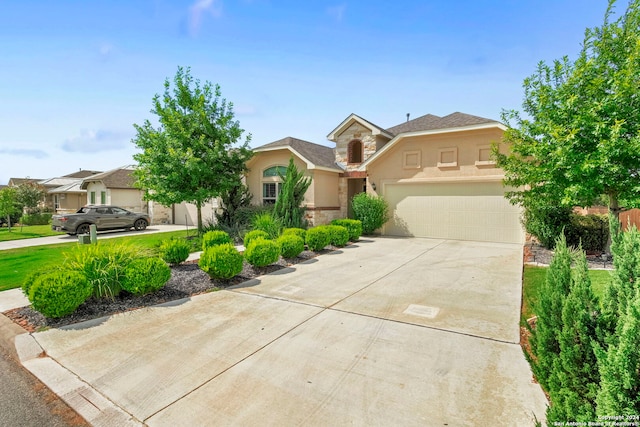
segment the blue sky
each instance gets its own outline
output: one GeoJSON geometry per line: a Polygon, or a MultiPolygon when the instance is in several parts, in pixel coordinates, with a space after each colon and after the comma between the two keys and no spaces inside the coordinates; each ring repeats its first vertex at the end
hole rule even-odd
{"type": "Polygon", "coordinates": [[[564,55],[576,58],[586,28],[601,25],[606,5],[605,0],[467,1],[396,0],[392,1],[188,0],[22,1],[0,0],[0,184],[6,184],[10,177],[50,178],[83,169],[106,170],[133,163],[135,124],[155,117],[150,113],[152,96],[163,91],[164,80],[174,76],[178,66],[190,67],[193,78],[220,84],[224,98],[234,103],[236,117],[256,146],[291,136],[330,146],[325,136],[352,112],[386,128],[426,113],[444,115],[458,111],[499,120],[501,109],[520,109],[522,98],[522,80],[533,73],[539,60],[549,62],[564,55]]]}

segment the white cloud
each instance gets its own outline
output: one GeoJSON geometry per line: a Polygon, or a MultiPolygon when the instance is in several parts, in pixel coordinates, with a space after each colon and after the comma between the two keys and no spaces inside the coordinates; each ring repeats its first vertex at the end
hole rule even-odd
{"type": "Polygon", "coordinates": [[[33,149],[0,149],[0,154],[3,154],[15,156],[27,157],[39,159],[43,159],[49,157],[49,154],[45,151],[33,149]]]}
{"type": "Polygon", "coordinates": [[[196,36],[202,25],[202,20],[205,15],[209,15],[215,18],[219,18],[222,14],[222,0],[197,0],[189,7],[188,26],[189,34],[192,36],[196,36]]]}
{"type": "Polygon", "coordinates": [[[125,133],[106,130],[82,130],[79,136],[66,139],[62,145],[62,150],[69,152],[75,152],[92,153],[104,151],[120,150],[126,147],[130,142],[131,136],[125,133]]]}
{"type": "Polygon", "coordinates": [[[345,3],[327,8],[327,14],[332,17],[338,22],[341,22],[343,19],[346,11],[347,5],[345,3]]]}

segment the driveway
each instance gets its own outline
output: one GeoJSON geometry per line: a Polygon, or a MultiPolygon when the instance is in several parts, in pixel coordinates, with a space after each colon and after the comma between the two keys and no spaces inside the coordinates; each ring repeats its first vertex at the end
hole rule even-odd
{"type": "Polygon", "coordinates": [[[165,426],[188,425],[450,425],[533,425],[534,417],[544,419],[546,399],[533,378],[518,343],[522,247],[516,245],[425,239],[366,238],[344,249],[225,290],[60,329],[16,336],[16,346],[24,365],[95,425],[134,425],[165,426]]]}

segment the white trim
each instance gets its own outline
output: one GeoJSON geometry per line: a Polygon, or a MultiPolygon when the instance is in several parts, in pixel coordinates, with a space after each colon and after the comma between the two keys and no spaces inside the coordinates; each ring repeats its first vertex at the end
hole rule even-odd
{"type": "Polygon", "coordinates": [[[327,135],[327,139],[331,141],[335,142],[339,132],[345,128],[351,125],[353,121],[357,122],[371,131],[373,135],[382,135],[391,139],[394,137],[383,129],[379,128],[371,123],[360,117],[352,113],[344,120],[332,131],[327,135]]]}
{"type": "Polygon", "coordinates": [[[490,129],[497,128],[504,131],[508,128],[501,123],[495,122],[491,123],[486,123],[461,127],[440,129],[403,133],[398,135],[390,141],[358,167],[357,171],[366,171],[366,167],[375,161],[386,152],[394,146],[401,140],[405,138],[419,136],[437,135],[442,134],[477,130],[490,129]]]}

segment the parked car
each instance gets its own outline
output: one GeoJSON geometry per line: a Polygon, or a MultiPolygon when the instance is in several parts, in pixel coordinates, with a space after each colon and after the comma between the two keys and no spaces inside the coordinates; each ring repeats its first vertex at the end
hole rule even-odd
{"type": "Polygon", "coordinates": [[[72,214],[56,215],[52,216],[52,230],[56,231],[65,232],[70,235],[79,234],[86,234],[90,232],[90,225],[95,224],[98,231],[117,229],[123,229],[128,230],[132,228],[136,230],[144,230],[150,223],[150,219],[149,215],[142,213],[135,213],[116,206],[92,205],[88,205],[80,208],[77,212],[72,214]]]}

